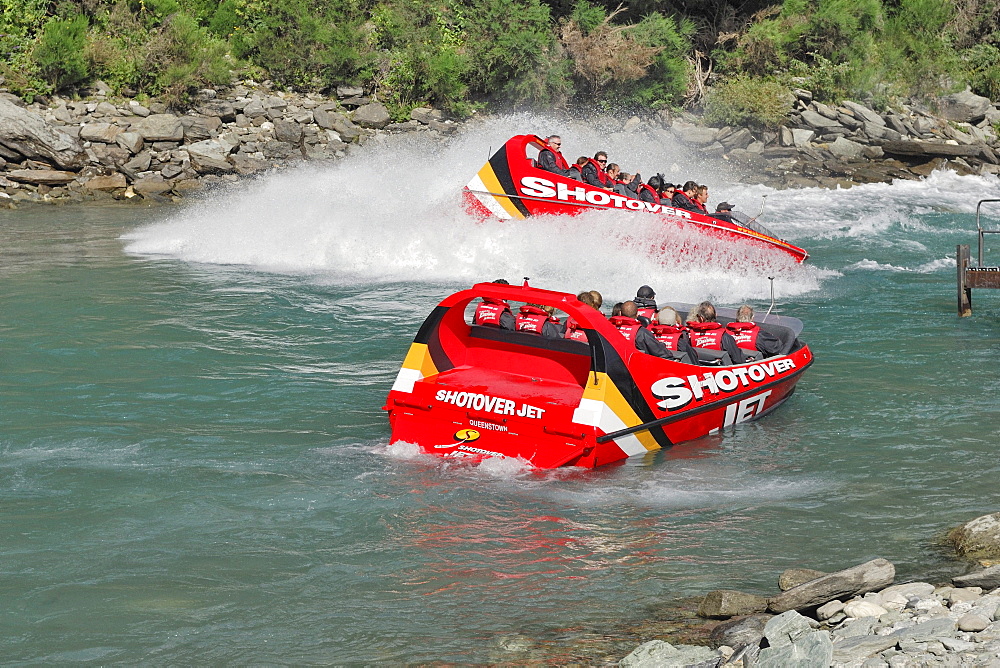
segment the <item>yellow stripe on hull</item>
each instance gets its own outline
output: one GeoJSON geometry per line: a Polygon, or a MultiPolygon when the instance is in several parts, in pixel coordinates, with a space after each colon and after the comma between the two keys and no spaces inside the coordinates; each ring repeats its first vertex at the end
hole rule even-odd
{"type": "MultiPolygon", "coordinates": [[[[487,162],[477,175],[489,193],[502,193],[506,192],[502,187],[494,172],[493,167],[487,162]]],[[[513,200],[509,197],[496,197],[492,198],[513,218],[518,219],[524,219],[525,215],[514,205],[513,200]]],[[[517,196],[516,192],[506,194],[517,196]]]]}
{"type": "MultiPolygon", "coordinates": [[[[574,416],[574,422],[599,427],[606,433],[616,431],[641,424],[641,420],[617,387],[605,373],[592,373],[590,377],[592,381],[596,375],[596,383],[589,382],[585,388],[580,406],[574,416]]],[[[660,446],[647,430],[617,438],[614,443],[630,456],[660,449],[660,446]]]]}

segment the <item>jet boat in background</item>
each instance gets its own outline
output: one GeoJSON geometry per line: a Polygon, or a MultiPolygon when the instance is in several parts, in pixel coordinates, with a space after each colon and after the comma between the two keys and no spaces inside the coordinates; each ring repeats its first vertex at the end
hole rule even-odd
{"type": "MultiPolygon", "coordinates": [[[[696,230],[712,238],[725,240],[732,243],[774,249],[789,255],[797,262],[802,262],[809,256],[805,250],[779,238],[762,226],[749,220],[743,223],[723,221],[707,215],[625,197],[535,167],[537,155],[545,147],[544,140],[534,135],[518,135],[507,141],[489,160],[462,191],[470,212],[483,218],[518,219],[544,214],[576,214],[588,209],[615,209],[645,212],[660,216],[664,222],[696,230]]],[[[669,243],[669,227],[665,226],[663,241],[669,243]]]]}
{"type": "MultiPolygon", "coordinates": [[[[797,338],[803,326],[797,319],[772,315],[757,322],[783,342],[781,354],[761,361],[729,366],[702,366],[650,356],[637,350],[601,313],[577,300],[573,295],[529,287],[482,283],[447,297],[427,317],[413,341],[385,403],[392,431],[391,442],[415,443],[423,452],[443,457],[474,459],[505,457],[519,459],[538,469],[572,466],[592,468],[715,433],[728,426],[761,417],[778,407],[791,395],[801,375],[813,360],[810,349],[797,338]],[[469,324],[478,298],[552,306],[570,316],[586,334],[587,341],[546,338],[538,334],[469,324]]],[[[732,310],[718,309],[720,323],[734,320],[732,310]]]]}

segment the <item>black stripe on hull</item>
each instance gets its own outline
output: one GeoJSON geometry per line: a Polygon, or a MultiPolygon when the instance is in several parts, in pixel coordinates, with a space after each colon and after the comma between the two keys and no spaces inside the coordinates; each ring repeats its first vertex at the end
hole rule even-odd
{"type": "Polygon", "coordinates": [[[439,339],[439,326],[443,317],[450,309],[446,307],[437,306],[425,320],[418,331],[413,342],[428,345],[428,351],[435,366],[439,373],[451,369],[454,365],[445,353],[439,339]]]}
{"type": "Polygon", "coordinates": [[[517,190],[510,172],[507,151],[507,147],[505,146],[499,150],[490,158],[489,163],[497,179],[503,190],[507,195],[511,196],[509,200],[526,218],[531,215],[524,203],[519,199],[517,190]]]}
{"type": "MultiPolygon", "coordinates": [[[[656,417],[636,383],[624,362],[611,344],[598,335],[601,339],[603,353],[601,361],[605,372],[643,424],[656,421],[656,417]]],[[[670,448],[673,444],[662,428],[654,427],[647,429],[649,433],[661,448],[670,448]]],[[[604,441],[609,439],[602,437],[604,441]]]]}

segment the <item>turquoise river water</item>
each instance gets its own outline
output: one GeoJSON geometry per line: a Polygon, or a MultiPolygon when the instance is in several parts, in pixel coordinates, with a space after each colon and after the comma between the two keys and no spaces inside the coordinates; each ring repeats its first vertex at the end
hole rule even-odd
{"type": "Polygon", "coordinates": [[[998,509],[1000,294],[976,292],[972,318],[956,318],[954,246],[975,241],[975,203],[1000,194],[998,180],[936,172],[928,180],[837,190],[778,191],[741,184],[724,170],[699,173],[683,150],[545,118],[512,117],[480,124],[443,144],[409,136],[372,144],[336,165],[273,175],[180,207],[40,207],[0,212],[0,658],[4,664],[316,664],[378,662],[595,662],[620,658],[645,638],[632,631],[675,603],[720,587],[772,593],[781,570],[794,565],[833,570],[881,556],[895,562],[900,578],[947,578],[965,567],[935,545],[943,529],[998,509]],[[816,359],[791,400],[769,417],[714,437],[594,472],[531,473],[510,464],[463,465],[420,456],[406,445],[392,445],[381,406],[410,340],[426,313],[447,293],[498,276],[571,292],[595,287],[612,303],[649,282],[662,298],[767,308],[772,275],[780,312],[800,318],[816,359]],[[629,212],[479,226],[461,213],[456,192],[495,147],[520,130],[560,130],[571,155],[606,148],[629,166],[709,182],[712,203],[725,199],[754,214],[767,194],[764,218],[776,232],[813,253],[805,266],[718,246],[679,255],[659,250],[656,222],[629,212]]]}

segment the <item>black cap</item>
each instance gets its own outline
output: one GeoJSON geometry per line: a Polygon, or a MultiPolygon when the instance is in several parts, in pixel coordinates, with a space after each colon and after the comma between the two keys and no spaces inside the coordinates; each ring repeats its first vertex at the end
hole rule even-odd
{"type": "Polygon", "coordinates": [[[733,209],[733,205],[727,202],[722,202],[717,205],[716,211],[727,211],[733,209]]]}
{"type": "Polygon", "coordinates": [[[636,294],[637,298],[650,299],[655,298],[655,293],[651,287],[647,285],[643,285],[638,289],[636,294]]]}

